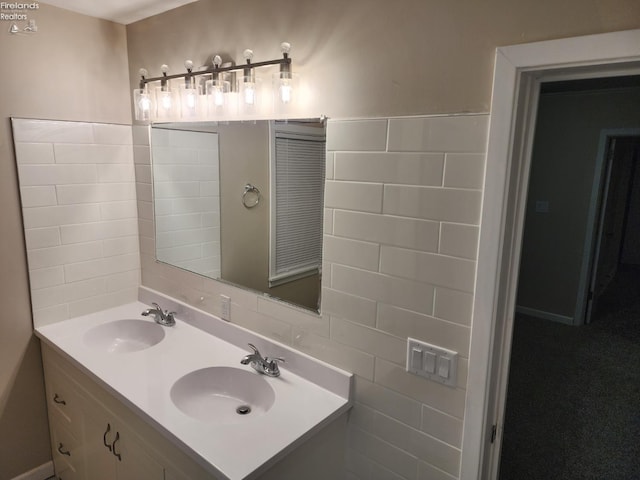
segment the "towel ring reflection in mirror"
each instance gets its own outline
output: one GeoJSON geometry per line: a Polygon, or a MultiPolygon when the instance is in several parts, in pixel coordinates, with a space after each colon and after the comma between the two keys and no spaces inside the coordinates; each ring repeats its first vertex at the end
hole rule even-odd
{"type": "Polygon", "coordinates": [[[261,196],[260,192],[258,188],[251,184],[246,184],[244,188],[244,192],[242,196],[242,202],[245,208],[249,209],[254,207],[258,205],[260,201],[261,196]]]}

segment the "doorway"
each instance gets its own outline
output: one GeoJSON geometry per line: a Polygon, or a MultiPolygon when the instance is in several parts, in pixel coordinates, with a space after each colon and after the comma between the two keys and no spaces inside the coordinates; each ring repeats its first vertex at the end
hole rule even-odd
{"type": "Polygon", "coordinates": [[[640,265],[640,255],[637,251],[640,247],[640,170],[638,163],[640,148],[640,129],[627,130],[604,131],[602,137],[605,165],[605,174],[600,183],[600,194],[601,202],[594,254],[592,255],[590,279],[584,321],[588,324],[600,315],[600,301],[621,268],[632,271],[634,267],[640,265]]]}
{"type": "Polygon", "coordinates": [[[631,124],[637,127],[640,108],[640,77],[618,77],[614,79],[542,83],[532,151],[518,284],[517,304],[513,332],[499,474],[500,480],[521,480],[547,478],[579,479],[600,478],[623,479],[640,478],[637,409],[640,399],[640,307],[640,287],[631,267],[622,256],[623,244],[635,242],[633,228],[627,229],[633,208],[634,171],[638,155],[638,130],[602,130],[603,126],[631,124]],[[583,280],[584,257],[593,281],[583,280]],[[596,293],[590,298],[578,291],[580,287],[596,293]],[[636,292],[621,299],[620,292],[632,292],[635,286],[636,292]]]}
{"type": "Polygon", "coordinates": [[[497,48],[496,55],[483,202],[470,352],[470,358],[474,359],[469,366],[463,433],[460,480],[496,479],[497,475],[505,401],[518,270],[532,139],[540,80],[563,80],[640,74],[640,30],[625,31],[497,48]]]}

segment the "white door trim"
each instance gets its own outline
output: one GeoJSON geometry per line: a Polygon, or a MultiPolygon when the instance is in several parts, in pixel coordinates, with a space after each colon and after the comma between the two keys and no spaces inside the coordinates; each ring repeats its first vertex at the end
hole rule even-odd
{"type": "Polygon", "coordinates": [[[533,100],[537,101],[537,85],[541,79],[567,79],[640,73],[640,29],[497,48],[496,55],[478,257],[472,326],[461,462],[461,480],[493,480],[497,474],[501,436],[499,427],[496,443],[490,444],[491,425],[495,422],[500,426],[504,410],[506,387],[504,379],[508,371],[513,311],[508,308],[514,305],[520,249],[518,243],[522,231],[523,215],[509,202],[523,197],[527,184],[529,159],[532,127],[527,129],[527,124],[535,115],[533,100]]]}

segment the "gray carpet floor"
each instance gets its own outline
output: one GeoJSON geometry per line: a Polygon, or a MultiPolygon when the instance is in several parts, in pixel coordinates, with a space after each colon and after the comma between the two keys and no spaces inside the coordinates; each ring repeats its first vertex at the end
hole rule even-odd
{"type": "Polygon", "coordinates": [[[593,322],[588,325],[575,327],[519,315],[515,322],[500,470],[500,480],[640,480],[640,268],[621,268],[601,299],[593,322]]]}

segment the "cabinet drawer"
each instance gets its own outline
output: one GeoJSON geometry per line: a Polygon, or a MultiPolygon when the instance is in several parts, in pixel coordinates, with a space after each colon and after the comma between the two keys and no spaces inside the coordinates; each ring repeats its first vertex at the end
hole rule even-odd
{"type": "Polygon", "coordinates": [[[77,478],[81,478],[77,471],[83,466],[82,455],[82,449],[81,442],[66,428],[59,421],[55,421],[50,424],[52,441],[52,449],[54,464],[57,476],[64,479],[68,478],[72,479],[77,478]]]}
{"type": "Polygon", "coordinates": [[[77,436],[81,436],[82,426],[82,422],[81,397],[71,380],[61,371],[50,364],[46,366],[46,390],[48,407],[51,414],[62,420],[65,425],[77,436]]]}

